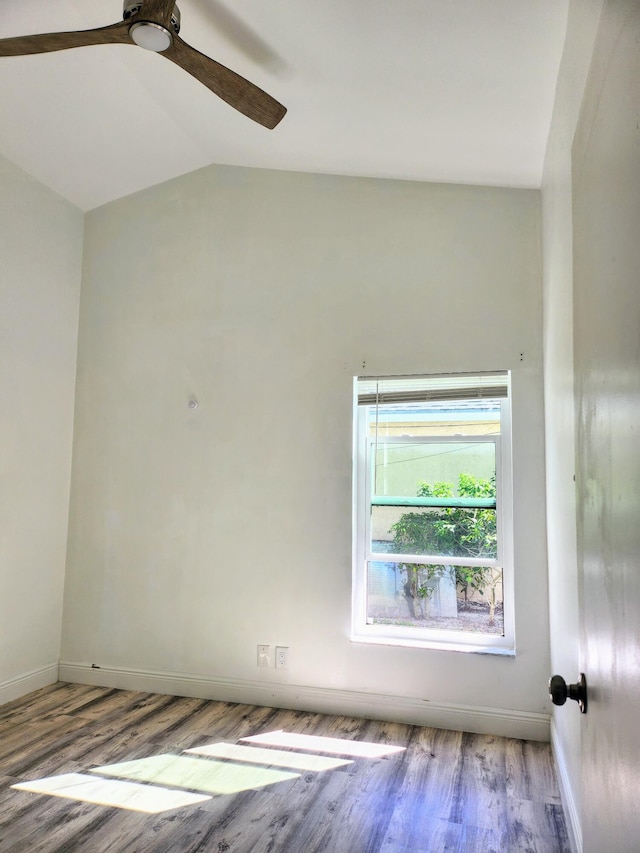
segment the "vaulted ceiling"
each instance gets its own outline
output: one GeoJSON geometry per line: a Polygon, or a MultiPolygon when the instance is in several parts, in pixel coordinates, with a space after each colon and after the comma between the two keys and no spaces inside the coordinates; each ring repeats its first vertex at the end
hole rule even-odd
{"type": "MultiPolygon", "coordinates": [[[[128,45],[104,45],[36,56],[0,58],[0,153],[85,210],[212,163],[361,176],[522,187],[539,187],[566,22],[566,0],[321,0],[180,0],[183,40],[254,82],[289,108],[287,115],[274,130],[267,130],[235,111],[162,56],[128,45]]],[[[122,19],[122,0],[2,0],[0,38],[31,33],[99,27],[122,19]]]]}

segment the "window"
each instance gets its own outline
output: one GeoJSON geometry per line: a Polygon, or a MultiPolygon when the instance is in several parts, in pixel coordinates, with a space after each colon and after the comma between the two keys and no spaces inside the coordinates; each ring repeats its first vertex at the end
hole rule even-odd
{"type": "Polygon", "coordinates": [[[492,374],[364,378],[355,379],[354,482],[354,563],[352,640],[368,642],[511,654],[514,648],[510,445],[509,374],[505,371],[492,374]]]}

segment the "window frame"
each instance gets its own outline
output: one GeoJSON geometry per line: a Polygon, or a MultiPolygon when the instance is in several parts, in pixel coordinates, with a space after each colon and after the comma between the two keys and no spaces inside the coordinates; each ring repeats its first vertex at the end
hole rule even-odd
{"type": "Polygon", "coordinates": [[[381,444],[458,443],[492,442],[496,449],[496,517],[497,553],[495,558],[469,558],[440,555],[413,555],[371,551],[372,468],[375,439],[368,435],[369,410],[376,405],[358,405],[358,377],[354,377],[354,385],[353,522],[353,559],[351,640],[356,642],[469,652],[509,655],[515,655],[514,586],[513,557],[513,497],[511,451],[511,394],[500,401],[500,434],[411,437],[376,438],[378,449],[381,444]],[[454,630],[367,623],[367,569],[369,561],[376,561],[377,556],[381,561],[460,566],[494,566],[502,569],[504,635],[454,630]]]}

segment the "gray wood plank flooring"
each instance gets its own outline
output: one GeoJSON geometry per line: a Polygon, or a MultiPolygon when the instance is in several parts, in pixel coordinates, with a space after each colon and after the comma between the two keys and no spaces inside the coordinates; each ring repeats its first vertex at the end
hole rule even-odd
{"type": "Polygon", "coordinates": [[[548,744],[375,721],[60,683],[0,707],[0,853],[50,853],[67,850],[91,853],[423,853],[571,853],[548,744]],[[272,759],[277,748],[245,742],[236,759],[197,755],[184,751],[216,743],[237,744],[242,738],[280,730],[294,734],[340,739],[347,745],[353,741],[401,747],[401,751],[378,757],[348,757],[302,746],[285,748],[284,765],[294,752],[296,759],[289,768],[282,766],[282,746],[277,761],[265,764],[264,748],[272,759]],[[155,794],[162,788],[168,797],[198,794],[202,801],[153,813],[132,810],[132,791],[155,794]],[[16,789],[12,786],[58,777],[73,773],[72,798],[16,789]],[[85,801],[88,788],[109,791],[125,797],[125,808],[85,801]],[[331,769],[299,769],[300,755],[332,757],[345,762],[331,769]],[[276,781],[262,779],[266,772],[279,773],[276,781]]]}

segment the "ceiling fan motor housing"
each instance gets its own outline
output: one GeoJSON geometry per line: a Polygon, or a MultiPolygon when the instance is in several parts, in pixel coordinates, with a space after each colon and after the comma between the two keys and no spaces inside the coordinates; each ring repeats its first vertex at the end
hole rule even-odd
{"type": "MultiPolygon", "coordinates": [[[[143,3],[138,0],[124,0],[123,5],[123,20],[127,21],[136,15],[141,10],[143,3]]],[[[178,6],[176,5],[172,13],[171,22],[171,26],[176,35],[180,30],[180,20],[181,18],[178,6]]]]}

